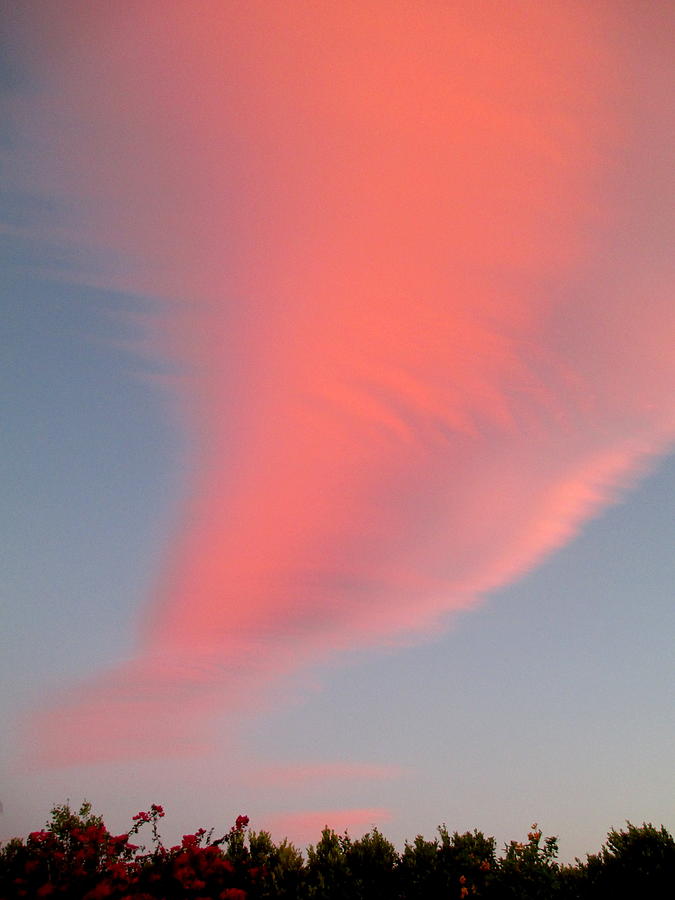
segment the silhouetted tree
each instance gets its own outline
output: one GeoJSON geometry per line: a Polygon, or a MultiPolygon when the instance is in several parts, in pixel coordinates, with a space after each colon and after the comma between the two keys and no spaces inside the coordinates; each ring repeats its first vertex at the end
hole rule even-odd
{"type": "Polygon", "coordinates": [[[606,843],[598,854],[588,856],[586,864],[580,864],[585,876],[584,897],[602,900],[609,897],[613,900],[636,900],[671,900],[675,894],[675,840],[664,827],[656,828],[650,823],[644,823],[639,827],[627,822],[626,830],[610,830],[606,843]]]}

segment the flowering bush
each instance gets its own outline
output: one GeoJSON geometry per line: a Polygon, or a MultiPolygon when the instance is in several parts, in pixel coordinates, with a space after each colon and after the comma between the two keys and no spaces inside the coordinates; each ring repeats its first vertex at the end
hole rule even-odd
{"type": "Polygon", "coordinates": [[[443,825],[432,842],[419,835],[400,852],[376,829],[357,840],[325,828],[317,845],[308,847],[307,860],[288,840],[276,845],[268,833],[250,831],[248,817],[239,815],[228,833],[217,839],[203,828],[184,835],[180,843],[167,848],[160,837],[158,824],[165,811],[157,804],[135,815],[129,831],[113,836],[86,802],[74,813],[67,804],[53,808],[50,822],[24,839],[13,839],[0,848],[0,899],[22,898],[72,898],[76,900],[328,900],[508,900],[596,900],[643,897],[658,899],[675,895],[675,843],[664,827],[628,825],[628,831],[611,831],[601,853],[569,867],[557,863],[557,838],[542,839],[542,831],[533,824],[525,842],[510,841],[498,858],[495,840],[477,831],[451,835],[443,825]],[[151,849],[134,842],[143,828],[151,832],[151,849]]]}
{"type": "Polygon", "coordinates": [[[160,838],[157,821],[164,816],[163,807],[153,804],[148,812],[142,811],[135,815],[129,832],[111,836],[99,816],[92,815],[90,804],[84,803],[76,814],[66,805],[53,808],[51,821],[43,830],[32,832],[25,841],[13,839],[0,852],[0,897],[5,898],[80,898],[84,900],[149,900],[159,897],[199,900],[247,900],[247,887],[255,880],[256,873],[248,869],[246,855],[237,851],[238,865],[228,858],[228,845],[243,845],[242,838],[248,824],[248,817],[239,816],[230,832],[217,840],[203,829],[184,835],[180,844],[167,849],[160,838]],[[151,825],[152,850],[131,841],[145,825],[151,825]]]}

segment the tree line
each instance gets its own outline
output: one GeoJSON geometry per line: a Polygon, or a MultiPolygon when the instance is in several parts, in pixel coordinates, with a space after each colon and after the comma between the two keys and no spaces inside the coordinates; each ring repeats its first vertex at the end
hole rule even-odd
{"type": "Polygon", "coordinates": [[[0,898],[72,898],[76,900],[331,900],[587,900],[669,900],[675,897],[675,840],[665,828],[646,823],[610,830],[600,851],[570,865],[558,863],[558,838],[544,837],[538,825],[532,825],[525,842],[511,841],[498,853],[495,839],[477,830],[460,834],[441,825],[430,841],[419,834],[400,851],[375,827],[357,840],[326,827],[316,844],[310,845],[304,854],[286,839],[276,844],[268,832],[251,830],[247,816],[238,816],[232,828],[219,838],[202,828],[183,836],[181,844],[165,847],[157,826],[165,811],[158,804],[136,815],[128,831],[113,836],[87,801],[75,812],[67,803],[54,808],[45,828],[0,845],[0,898]],[[135,843],[142,828],[150,831],[151,847],[135,843]]]}

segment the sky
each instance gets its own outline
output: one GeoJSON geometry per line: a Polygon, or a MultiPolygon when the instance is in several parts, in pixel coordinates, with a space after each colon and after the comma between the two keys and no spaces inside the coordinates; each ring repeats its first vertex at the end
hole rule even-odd
{"type": "Polygon", "coordinates": [[[100,4],[19,2],[5,13],[0,32],[0,210],[4,509],[0,838],[39,828],[55,803],[87,797],[118,831],[139,809],[164,804],[167,836],[200,826],[227,829],[240,812],[277,837],[314,842],[324,824],[356,834],[376,825],[398,844],[438,825],[522,839],[533,821],[560,838],[564,859],[597,850],[610,827],[647,820],[673,829],[673,644],[675,369],[672,237],[672,5],[665,3],[340,2],[136,2],[100,4]]]}

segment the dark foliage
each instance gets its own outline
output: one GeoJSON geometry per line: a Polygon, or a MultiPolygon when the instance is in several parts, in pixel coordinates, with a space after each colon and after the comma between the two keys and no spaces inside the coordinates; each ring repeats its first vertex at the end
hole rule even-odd
{"type": "Polygon", "coordinates": [[[543,838],[538,825],[532,825],[526,842],[510,841],[498,857],[495,840],[477,831],[451,834],[443,824],[432,841],[419,835],[400,852],[375,828],[357,840],[325,828],[318,843],[308,848],[306,858],[286,840],[276,845],[267,832],[249,830],[247,817],[239,815],[229,832],[217,839],[203,829],[184,835],[181,844],[168,848],[163,845],[157,826],[164,809],[156,805],[136,816],[129,831],[112,836],[87,802],[76,813],[66,804],[55,807],[45,828],[0,846],[0,898],[70,898],[84,900],[278,900],[498,900],[665,900],[675,896],[675,841],[665,828],[627,823],[627,830],[611,830],[601,851],[569,867],[557,863],[557,837],[543,838]],[[147,825],[153,838],[150,851],[131,840],[147,825]]]}
{"type": "Polygon", "coordinates": [[[611,830],[599,854],[589,855],[585,864],[581,865],[583,872],[583,897],[611,898],[615,900],[626,900],[638,897],[647,900],[670,900],[675,894],[675,841],[663,826],[657,829],[653,825],[644,823],[640,828],[628,822],[625,831],[611,830]]]}

